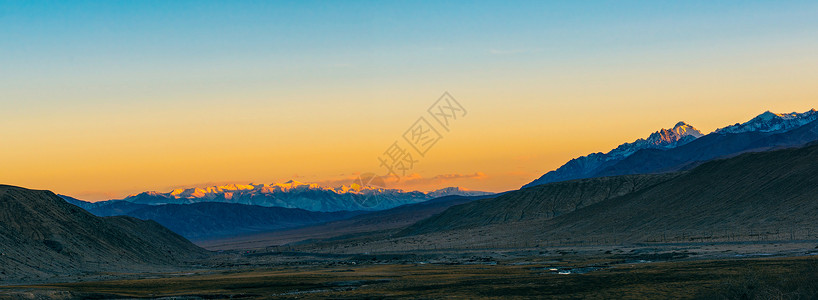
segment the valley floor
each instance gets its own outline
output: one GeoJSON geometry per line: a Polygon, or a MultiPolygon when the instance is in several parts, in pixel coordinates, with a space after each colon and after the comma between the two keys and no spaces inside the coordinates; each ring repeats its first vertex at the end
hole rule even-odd
{"type": "Polygon", "coordinates": [[[113,280],[7,286],[0,287],[0,299],[75,298],[137,298],[182,297],[188,299],[229,298],[488,298],[633,298],[711,298],[715,299],[750,298],[814,298],[818,293],[818,256],[814,256],[816,241],[771,241],[767,242],[665,244],[619,246],[597,246],[515,249],[479,249],[459,251],[420,251],[365,254],[339,254],[265,251],[261,250],[222,252],[203,262],[198,269],[175,273],[129,275],[113,280]]]}

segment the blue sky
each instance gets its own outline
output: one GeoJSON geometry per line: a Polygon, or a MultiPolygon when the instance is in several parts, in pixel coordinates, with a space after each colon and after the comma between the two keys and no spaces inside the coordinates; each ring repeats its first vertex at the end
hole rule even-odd
{"type": "Polygon", "coordinates": [[[158,69],[179,72],[215,71],[228,76],[233,72],[276,73],[253,69],[260,66],[282,69],[287,72],[313,72],[308,68],[363,66],[368,70],[389,67],[411,70],[422,66],[479,63],[505,63],[486,59],[487,55],[528,54],[528,61],[583,60],[620,52],[656,52],[728,43],[751,43],[761,40],[772,42],[808,36],[818,24],[814,15],[818,4],[808,2],[736,1],[527,1],[520,2],[482,1],[266,1],[5,1],[0,4],[2,58],[4,78],[19,76],[43,76],[47,79],[60,76],[140,76],[158,69]]]}
{"type": "Polygon", "coordinates": [[[285,181],[297,172],[303,181],[324,180],[377,166],[374,158],[439,95],[448,90],[469,108],[470,116],[417,170],[427,178],[443,174],[488,174],[482,181],[454,183],[475,189],[502,190],[519,186],[575,156],[606,150],[684,120],[705,131],[746,120],[764,111],[788,112],[812,109],[818,94],[818,2],[808,1],[197,1],[0,1],[0,140],[20,146],[6,150],[0,158],[7,169],[0,181],[34,187],[56,187],[97,197],[199,182],[285,181]],[[99,192],[86,182],[106,182],[112,190],[99,192]]]}

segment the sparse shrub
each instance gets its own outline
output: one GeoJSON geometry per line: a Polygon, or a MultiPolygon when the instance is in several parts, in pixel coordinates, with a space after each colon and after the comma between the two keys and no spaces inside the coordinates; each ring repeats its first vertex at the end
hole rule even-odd
{"type": "Polygon", "coordinates": [[[778,265],[772,264],[748,267],[742,270],[737,274],[726,279],[713,291],[704,293],[700,298],[705,299],[793,299],[818,299],[818,261],[810,260],[802,264],[792,265],[778,265]]]}

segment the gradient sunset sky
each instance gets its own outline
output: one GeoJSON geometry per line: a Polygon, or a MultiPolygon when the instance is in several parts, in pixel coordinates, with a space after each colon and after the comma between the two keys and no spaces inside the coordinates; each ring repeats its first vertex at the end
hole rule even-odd
{"type": "Polygon", "coordinates": [[[707,134],[717,128],[747,120],[763,112],[801,112],[818,107],[818,1],[476,1],[0,1],[0,183],[49,190],[87,200],[120,198],[136,192],[227,183],[268,183],[294,180],[332,185],[342,183],[362,172],[382,172],[377,158],[447,90],[468,111],[414,167],[413,173],[392,187],[425,190],[454,186],[489,191],[516,189],[574,157],[610,149],[684,120],[707,134]]]}

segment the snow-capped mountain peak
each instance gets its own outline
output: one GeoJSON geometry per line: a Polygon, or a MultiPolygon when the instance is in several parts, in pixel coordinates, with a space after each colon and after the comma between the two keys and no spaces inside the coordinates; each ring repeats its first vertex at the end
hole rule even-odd
{"type": "Polygon", "coordinates": [[[685,144],[704,135],[701,132],[692,126],[680,120],[673,128],[667,129],[662,129],[649,135],[648,139],[639,139],[631,143],[625,143],[605,154],[608,156],[606,160],[615,159],[620,159],[628,156],[641,149],[654,148],[671,148],[685,144]]]}
{"type": "Polygon", "coordinates": [[[703,136],[704,134],[691,125],[688,124],[683,121],[681,121],[676,124],[672,130],[673,131],[678,135],[683,136],[687,135],[691,135],[697,137],[697,138],[703,136]]]}
{"type": "Polygon", "coordinates": [[[692,126],[680,120],[672,129],[662,129],[650,135],[647,140],[649,144],[660,146],[667,146],[685,138],[689,136],[696,138],[703,136],[701,132],[692,126]]]}
{"type": "Polygon", "coordinates": [[[780,114],[767,111],[759,115],[744,123],[738,123],[714,131],[719,134],[753,132],[784,132],[804,125],[818,119],[818,112],[814,109],[801,113],[794,112],[790,113],[784,113],[780,114]]]}

